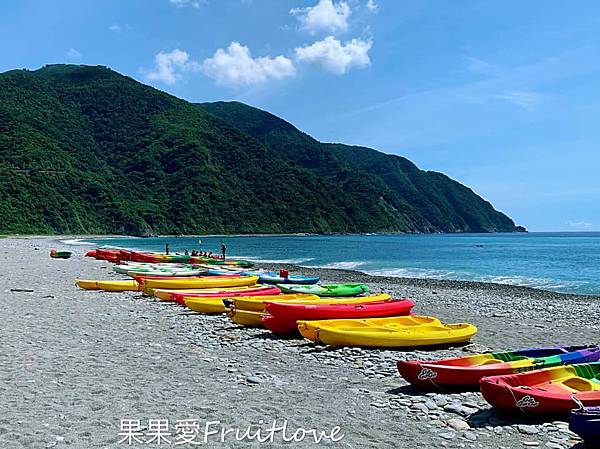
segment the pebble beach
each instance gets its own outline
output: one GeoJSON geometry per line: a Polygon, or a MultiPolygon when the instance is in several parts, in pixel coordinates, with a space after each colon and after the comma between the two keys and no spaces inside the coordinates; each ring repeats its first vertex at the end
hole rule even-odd
{"type": "Polygon", "coordinates": [[[0,448],[121,448],[130,446],[189,447],[307,447],[374,448],[505,448],[534,447],[556,449],[582,447],[579,438],[568,430],[567,421],[533,421],[523,416],[506,416],[493,411],[478,392],[421,392],[410,387],[396,372],[397,359],[429,359],[466,355],[484,350],[502,350],[559,344],[568,345],[599,343],[600,310],[597,297],[568,295],[520,287],[469,282],[377,277],[351,271],[262,264],[263,268],[285,268],[295,274],[319,275],[323,281],[367,283],[373,293],[383,292],[415,300],[414,314],[437,316],[446,323],[471,322],[480,330],[468,346],[428,350],[399,351],[352,348],[325,348],[299,338],[278,338],[263,329],[242,328],[225,317],[188,313],[182,307],[130,292],[112,293],[79,290],[74,284],[75,278],[118,279],[108,263],[83,257],[83,248],[61,244],[62,238],[7,238],[0,239],[1,318],[0,335],[0,448]],[[287,428],[266,442],[246,439],[238,441],[233,431],[221,438],[220,429],[268,429],[274,422],[287,428]],[[140,442],[121,441],[122,420],[140,421],[140,442]],[[177,427],[195,419],[200,429],[196,444],[183,441],[177,427]],[[164,441],[148,442],[152,420],[168,423],[164,441]],[[74,251],[71,260],[52,260],[47,256],[51,248],[74,251]],[[311,431],[331,436],[316,444],[311,431]],[[285,441],[301,428],[297,441],[285,441]]]}

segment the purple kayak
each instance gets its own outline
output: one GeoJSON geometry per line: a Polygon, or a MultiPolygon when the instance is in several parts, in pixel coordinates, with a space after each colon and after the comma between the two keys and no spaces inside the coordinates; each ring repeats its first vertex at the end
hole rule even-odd
{"type": "Polygon", "coordinates": [[[572,410],[570,417],[570,422],[569,426],[570,430],[578,434],[588,446],[597,447],[600,443],[600,407],[581,407],[580,409],[572,410]]]}

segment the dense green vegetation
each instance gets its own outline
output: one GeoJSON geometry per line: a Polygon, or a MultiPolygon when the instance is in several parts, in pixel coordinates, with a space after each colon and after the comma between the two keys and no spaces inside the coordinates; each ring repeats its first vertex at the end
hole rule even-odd
{"type": "Polygon", "coordinates": [[[238,103],[191,104],[102,67],[63,65],[51,65],[35,71],[16,70],[0,74],[0,233],[117,233],[138,234],[163,233],[352,232],[403,231],[426,232],[449,231],[514,231],[514,222],[465,187],[440,174],[421,171],[406,159],[363,148],[319,143],[276,116],[238,103]]]}

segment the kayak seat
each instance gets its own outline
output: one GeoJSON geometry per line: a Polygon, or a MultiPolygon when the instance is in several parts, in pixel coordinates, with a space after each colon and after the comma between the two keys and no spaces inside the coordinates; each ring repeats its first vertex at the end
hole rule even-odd
{"type": "Polygon", "coordinates": [[[504,363],[502,360],[496,359],[490,359],[488,360],[487,360],[481,364],[480,365],[480,366],[493,364],[504,363]]]}
{"type": "Polygon", "coordinates": [[[579,391],[593,391],[597,389],[597,388],[592,381],[579,377],[570,377],[562,382],[563,385],[574,390],[579,391]]]}

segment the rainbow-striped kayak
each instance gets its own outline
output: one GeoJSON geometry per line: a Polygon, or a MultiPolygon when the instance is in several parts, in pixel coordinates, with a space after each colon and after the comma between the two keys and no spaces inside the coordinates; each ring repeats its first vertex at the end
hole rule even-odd
{"type": "Polygon", "coordinates": [[[512,375],[484,377],[480,382],[480,388],[484,398],[493,406],[499,409],[511,411],[519,410],[528,414],[545,415],[568,415],[571,410],[578,408],[577,401],[586,407],[600,406],[600,362],[561,366],[512,375]]]}
{"type": "Polygon", "coordinates": [[[416,386],[423,388],[437,387],[444,388],[454,387],[461,388],[477,387],[482,377],[505,375],[562,365],[595,362],[600,360],[600,347],[593,345],[589,346],[558,346],[476,354],[464,357],[444,359],[435,361],[398,361],[397,366],[399,372],[407,381],[416,386]]]}

